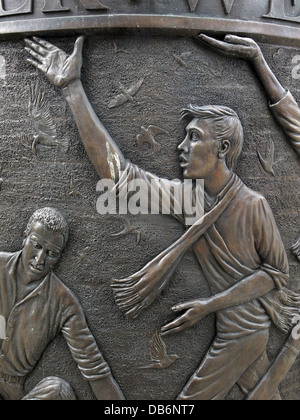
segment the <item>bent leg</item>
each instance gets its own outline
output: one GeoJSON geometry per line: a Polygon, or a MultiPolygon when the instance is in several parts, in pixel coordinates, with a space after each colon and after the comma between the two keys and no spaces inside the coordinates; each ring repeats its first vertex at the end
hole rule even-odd
{"type": "Polygon", "coordinates": [[[57,377],[49,377],[44,379],[28,394],[22,400],[58,400],[56,401],[65,400],[76,400],[76,397],[74,391],[68,383],[62,379],[57,377]]]}
{"type": "Polygon", "coordinates": [[[269,334],[267,330],[240,338],[226,341],[217,337],[201,365],[192,377],[178,398],[178,400],[222,400],[237,382],[244,373],[260,356],[265,350],[268,342],[269,334]]]}

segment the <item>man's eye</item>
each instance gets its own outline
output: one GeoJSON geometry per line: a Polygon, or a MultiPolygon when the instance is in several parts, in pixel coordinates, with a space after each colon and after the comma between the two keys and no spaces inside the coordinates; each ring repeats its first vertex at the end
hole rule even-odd
{"type": "Polygon", "coordinates": [[[191,141],[192,141],[196,142],[200,140],[199,136],[197,135],[199,134],[193,133],[191,135],[191,141]]]}
{"type": "Polygon", "coordinates": [[[51,251],[48,251],[48,256],[51,258],[57,258],[58,255],[55,253],[51,251]]]}
{"type": "Polygon", "coordinates": [[[42,249],[42,246],[39,244],[35,242],[33,242],[33,244],[34,248],[39,250],[42,249]]]}

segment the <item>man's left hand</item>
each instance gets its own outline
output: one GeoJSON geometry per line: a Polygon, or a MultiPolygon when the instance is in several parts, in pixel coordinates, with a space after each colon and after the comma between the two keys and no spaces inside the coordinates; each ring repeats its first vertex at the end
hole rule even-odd
{"type": "Polygon", "coordinates": [[[172,322],[166,325],[161,328],[162,334],[164,336],[173,334],[181,332],[188,328],[192,327],[206,316],[210,314],[209,305],[209,299],[199,299],[193,301],[182,304],[177,305],[171,309],[175,312],[186,311],[184,314],[177,318],[172,322]]]}

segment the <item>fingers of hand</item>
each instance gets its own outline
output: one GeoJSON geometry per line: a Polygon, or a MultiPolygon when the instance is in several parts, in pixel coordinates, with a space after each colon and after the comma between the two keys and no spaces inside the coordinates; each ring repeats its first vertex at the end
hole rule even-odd
{"type": "Polygon", "coordinates": [[[176,319],[172,322],[162,327],[161,330],[162,332],[167,334],[170,333],[174,332],[180,328],[184,325],[189,323],[190,322],[188,313],[187,313],[182,316],[176,319]]]}
{"type": "Polygon", "coordinates": [[[169,330],[167,330],[161,333],[161,336],[165,337],[166,336],[179,333],[187,329],[191,326],[189,323],[185,323],[178,327],[174,328],[169,330]]]}
{"type": "Polygon", "coordinates": [[[46,72],[47,70],[45,66],[44,65],[37,62],[31,59],[27,59],[27,62],[43,72],[46,72]]]}
{"type": "Polygon", "coordinates": [[[251,46],[253,42],[254,41],[248,38],[242,37],[241,37],[233,35],[228,35],[225,37],[225,41],[232,44],[247,46],[251,46]]]}
{"type": "Polygon", "coordinates": [[[27,46],[27,51],[29,50],[36,53],[37,54],[42,57],[46,57],[49,52],[49,51],[36,42],[32,41],[33,40],[26,39],[25,42],[27,46]]]}
{"type": "Polygon", "coordinates": [[[232,44],[226,43],[228,42],[220,41],[202,34],[199,36],[199,40],[201,41],[212,48],[220,52],[225,53],[231,53],[233,48],[232,44]]]}
{"type": "Polygon", "coordinates": [[[35,37],[33,37],[33,40],[38,44],[39,44],[44,47],[44,49],[50,52],[52,52],[58,48],[56,47],[50,43],[42,39],[35,37]]]}

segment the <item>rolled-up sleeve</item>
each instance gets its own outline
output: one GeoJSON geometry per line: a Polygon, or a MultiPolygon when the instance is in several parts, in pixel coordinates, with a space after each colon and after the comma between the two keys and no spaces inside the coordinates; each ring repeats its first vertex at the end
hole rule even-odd
{"type": "Polygon", "coordinates": [[[137,191],[139,191],[140,203],[140,214],[160,214],[172,216],[183,224],[186,224],[188,220],[197,217],[199,220],[204,214],[204,182],[198,180],[195,185],[190,179],[185,181],[164,179],[142,169],[128,161],[127,167],[121,175],[118,185],[116,187],[117,195],[120,201],[125,202],[130,206],[130,202],[134,197],[137,191]]]}
{"type": "Polygon", "coordinates": [[[292,146],[300,158],[300,109],[297,103],[291,93],[287,92],[286,96],[282,100],[277,103],[270,106],[271,109],[275,117],[285,132],[292,146]]]}

